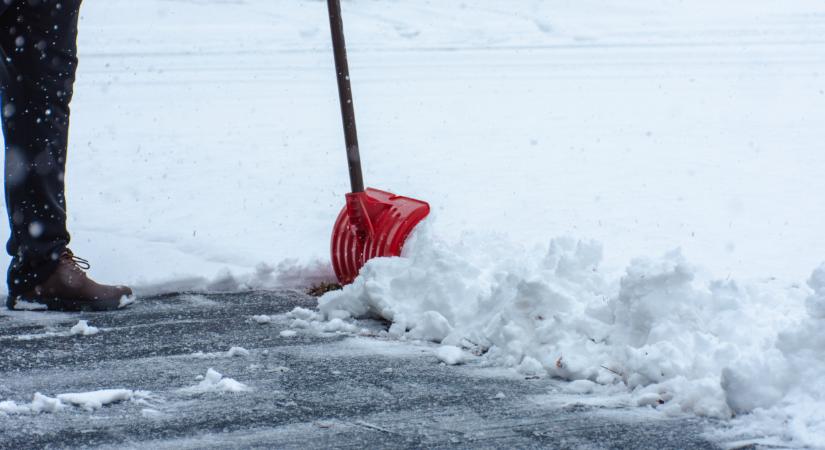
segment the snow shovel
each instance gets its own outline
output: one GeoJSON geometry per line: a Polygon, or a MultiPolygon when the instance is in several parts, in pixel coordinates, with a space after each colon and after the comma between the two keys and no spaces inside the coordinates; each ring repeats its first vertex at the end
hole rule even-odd
{"type": "Polygon", "coordinates": [[[426,202],[396,195],[385,191],[364,187],[345,44],[340,0],[327,0],[339,96],[348,161],[351,186],[351,193],[346,194],[346,203],[337,219],[332,232],[331,249],[332,264],[338,280],[343,285],[350,284],[357,276],[360,270],[367,261],[377,257],[400,256],[405,240],[417,224],[429,214],[430,208],[426,202]]]}

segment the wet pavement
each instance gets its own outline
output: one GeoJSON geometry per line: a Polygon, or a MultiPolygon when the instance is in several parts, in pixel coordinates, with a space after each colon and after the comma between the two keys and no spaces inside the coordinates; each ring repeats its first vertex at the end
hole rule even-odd
{"type": "MultiPolygon", "coordinates": [[[[298,306],[314,308],[315,299],[294,291],[207,295],[185,294],[146,298],[125,310],[109,313],[70,314],[4,311],[0,317],[0,399],[28,405],[35,391],[54,398],[57,394],[119,388],[138,392],[131,399],[88,410],[71,406],[55,412],[0,414],[0,448],[290,448],[582,448],[695,449],[718,448],[701,434],[710,423],[696,418],[667,419],[635,409],[603,408],[551,401],[559,381],[523,378],[507,371],[468,366],[443,366],[432,354],[431,348],[361,336],[300,331],[292,337],[283,314],[298,306]],[[191,392],[210,368],[249,387],[243,392],[191,392]],[[71,335],[69,329],[81,319],[100,330],[96,335],[71,335]],[[273,315],[272,323],[257,324],[253,315],[273,315]],[[233,346],[249,350],[233,356],[226,353],[233,346]]],[[[385,326],[377,322],[363,323],[369,330],[385,326]]]]}

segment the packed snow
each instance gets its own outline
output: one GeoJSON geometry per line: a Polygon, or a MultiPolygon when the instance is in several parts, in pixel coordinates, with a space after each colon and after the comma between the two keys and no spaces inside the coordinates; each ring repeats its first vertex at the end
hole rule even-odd
{"type": "MultiPolygon", "coordinates": [[[[293,311],[290,327],[332,333],[363,333],[355,318],[378,317],[391,321],[388,338],[433,341],[446,364],[461,349],[462,361],[511,367],[526,376],[554,376],[570,380],[570,395],[656,408],[666,414],[688,413],[730,419],[733,432],[791,446],[825,446],[824,374],[825,268],[825,216],[815,206],[824,188],[825,124],[825,4],[819,1],[557,1],[395,2],[357,0],[343,2],[366,184],[430,201],[434,213],[406,250],[406,258],[371,262],[352,286],[321,298],[318,311],[293,311]]],[[[101,281],[133,284],[140,296],[177,291],[225,291],[307,286],[333,279],[328,262],[329,233],[348,186],[324,4],[316,1],[188,2],[109,0],[85,3],[81,20],[80,56],[67,175],[69,218],[75,252],[93,261],[92,274],[101,281]]],[[[244,386],[211,370],[195,389],[206,391],[244,386]]],[[[29,404],[0,403],[0,408],[49,408],[51,399],[42,395],[29,404]]],[[[254,316],[254,323],[271,323],[270,316],[254,316]]]]}

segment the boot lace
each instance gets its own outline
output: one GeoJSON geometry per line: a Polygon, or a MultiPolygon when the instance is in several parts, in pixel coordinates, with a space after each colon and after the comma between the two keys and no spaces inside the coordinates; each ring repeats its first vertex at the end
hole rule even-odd
{"type": "Polygon", "coordinates": [[[84,271],[89,270],[91,266],[88,260],[75,256],[71,250],[67,249],[60,255],[60,260],[65,261],[71,264],[73,268],[80,271],[84,271]]]}

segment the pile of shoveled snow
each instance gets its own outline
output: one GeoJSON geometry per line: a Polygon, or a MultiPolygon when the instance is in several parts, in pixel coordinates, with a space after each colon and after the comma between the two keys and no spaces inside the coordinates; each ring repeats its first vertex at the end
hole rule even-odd
{"type": "Polygon", "coordinates": [[[418,229],[405,248],[405,258],[370,260],[354,283],[320,298],[318,313],[297,309],[290,314],[295,328],[311,327],[326,331],[357,331],[353,318],[379,317],[393,322],[388,334],[398,338],[429,340],[451,347],[435,352],[440,360],[453,364],[480,353],[482,362],[513,367],[526,374],[550,375],[570,380],[586,380],[588,393],[600,385],[608,392],[621,391],[634,405],[651,405],[669,414],[690,413],[719,418],[736,418],[737,429],[807,445],[825,445],[825,265],[816,270],[808,283],[811,289],[800,286],[777,287],[768,282],[746,286],[731,280],[701,280],[697,272],[677,250],[656,259],[641,258],[633,261],[623,274],[611,277],[600,270],[602,251],[599,243],[556,238],[545,250],[518,248],[497,237],[486,239],[468,237],[452,245],[435,238],[426,226],[418,229]]]}

